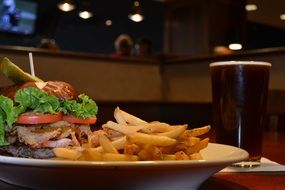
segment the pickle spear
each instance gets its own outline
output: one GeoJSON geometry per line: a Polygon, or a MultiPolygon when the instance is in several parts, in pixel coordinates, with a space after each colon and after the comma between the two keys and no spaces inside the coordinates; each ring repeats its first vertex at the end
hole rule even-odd
{"type": "Polygon", "coordinates": [[[7,77],[15,83],[18,84],[18,83],[31,82],[43,82],[42,80],[35,76],[30,75],[29,73],[25,72],[20,68],[9,60],[7,57],[4,57],[1,62],[0,68],[1,70],[4,74],[7,77]]]}

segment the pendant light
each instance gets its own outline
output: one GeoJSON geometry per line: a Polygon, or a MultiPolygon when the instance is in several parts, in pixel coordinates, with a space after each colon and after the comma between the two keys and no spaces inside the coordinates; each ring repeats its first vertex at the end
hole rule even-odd
{"type": "Polygon", "coordinates": [[[59,2],[57,6],[61,11],[67,12],[71,11],[75,9],[75,6],[72,0],[63,0],[59,2]]]}
{"type": "Polygon", "coordinates": [[[88,19],[94,16],[93,15],[91,8],[91,3],[89,1],[85,0],[86,1],[82,1],[82,6],[78,14],[80,18],[81,17],[83,19],[88,19]]]}
{"type": "Polygon", "coordinates": [[[129,19],[135,22],[141,22],[144,18],[143,13],[142,15],[142,10],[140,1],[136,0],[135,0],[133,4],[132,11],[129,15],[129,17],[128,15],[129,19]]]}

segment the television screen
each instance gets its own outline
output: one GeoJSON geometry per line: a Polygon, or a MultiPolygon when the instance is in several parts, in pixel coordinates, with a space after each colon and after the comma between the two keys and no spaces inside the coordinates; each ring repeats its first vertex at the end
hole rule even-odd
{"type": "Polygon", "coordinates": [[[29,35],[34,33],[35,31],[35,26],[37,15],[37,4],[35,1],[27,0],[0,0],[0,31],[2,31],[12,33],[22,34],[29,35]]]}

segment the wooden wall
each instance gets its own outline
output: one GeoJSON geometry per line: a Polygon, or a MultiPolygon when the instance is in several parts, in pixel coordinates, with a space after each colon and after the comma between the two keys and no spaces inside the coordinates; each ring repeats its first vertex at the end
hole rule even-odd
{"type": "MultiPolygon", "coordinates": [[[[75,86],[79,92],[83,92],[95,99],[99,106],[99,117],[98,124],[103,123],[113,118],[113,111],[116,106],[120,106],[125,110],[139,116],[148,121],[157,120],[176,124],[187,123],[195,127],[211,123],[211,86],[209,68],[209,64],[216,61],[245,60],[266,61],[272,63],[272,67],[270,81],[270,91],[285,91],[285,48],[264,50],[256,52],[250,52],[224,56],[204,57],[197,58],[181,57],[170,57],[162,62],[155,58],[151,59],[124,58],[120,59],[88,54],[76,54],[74,55],[70,52],[43,52],[36,49],[23,49],[19,50],[11,49],[2,49],[2,51],[0,46],[0,58],[6,56],[26,71],[29,71],[28,56],[29,51],[33,51],[36,73],[40,77],[45,80],[61,80],[69,82],[75,86]]],[[[6,85],[12,83],[0,73],[0,86],[6,85]]]]}
{"type": "Polygon", "coordinates": [[[204,56],[213,54],[213,48],[216,46],[227,46],[231,43],[242,43],[244,39],[244,35],[246,22],[246,9],[245,11],[246,0],[201,0],[171,0],[166,1],[165,26],[164,25],[165,37],[164,44],[166,53],[178,55],[204,56]]]}
{"type": "MultiPolygon", "coordinates": [[[[181,57],[167,59],[162,63],[157,59],[139,59],[135,58],[117,59],[103,57],[86,54],[78,54],[74,55],[68,52],[57,53],[34,51],[34,60],[37,77],[38,76],[45,80],[61,80],[69,82],[75,86],[80,92],[84,92],[94,98],[100,101],[115,101],[170,102],[211,102],[211,88],[209,68],[209,64],[213,62],[227,60],[247,60],[266,61],[272,63],[272,67],[270,81],[270,89],[274,89],[285,90],[285,86],[283,81],[285,81],[285,48],[271,49],[224,56],[204,57],[197,58],[181,57]]],[[[0,51],[0,58],[6,56],[26,71],[29,71],[28,51],[24,50],[18,51],[12,50],[0,51]]],[[[0,86],[10,84],[10,81],[4,77],[0,72],[0,86]]]]}
{"type": "MultiPolygon", "coordinates": [[[[44,80],[61,80],[71,83],[79,92],[83,92],[99,101],[160,101],[162,96],[161,93],[161,85],[160,68],[158,62],[155,60],[133,59],[114,59],[106,57],[95,56],[90,54],[86,55],[76,56],[70,54],[48,53],[36,51],[33,53],[36,75],[44,80]]],[[[28,52],[23,50],[24,51],[0,51],[0,59],[5,56],[29,73],[29,67],[28,52]]],[[[0,74],[0,86],[10,84],[10,81],[5,78],[1,72],[0,74]]]]}
{"type": "Polygon", "coordinates": [[[269,92],[276,90],[281,90],[285,91],[285,55],[284,48],[277,48],[275,49],[266,49],[258,51],[254,51],[250,52],[233,55],[223,56],[217,56],[209,58],[198,58],[200,59],[186,58],[182,59],[180,58],[167,61],[164,69],[163,80],[163,93],[165,101],[176,102],[178,101],[183,102],[211,102],[211,83],[209,69],[209,64],[213,62],[222,61],[242,60],[245,61],[264,61],[272,63],[272,65],[270,77],[269,92]]]}

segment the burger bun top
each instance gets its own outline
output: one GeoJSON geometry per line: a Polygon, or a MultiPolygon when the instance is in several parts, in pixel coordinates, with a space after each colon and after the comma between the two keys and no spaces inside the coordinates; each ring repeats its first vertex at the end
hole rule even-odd
{"type": "Polygon", "coordinates": [[[0,89],[0,94],[1,94],[12,99],[14,99],[14,97],[17,91],[24,88],[33,87],[40,89],[46,92],[59,98],[60,99],[72,100],[77,98],[77,93],[75,89],[68,83],[60,81],[49,81],[45,82],[28,82],[20,84],[13,85],[1,88],[0,89]]]}

